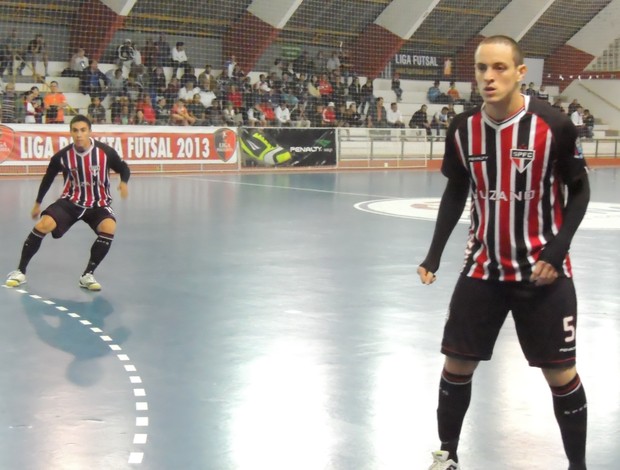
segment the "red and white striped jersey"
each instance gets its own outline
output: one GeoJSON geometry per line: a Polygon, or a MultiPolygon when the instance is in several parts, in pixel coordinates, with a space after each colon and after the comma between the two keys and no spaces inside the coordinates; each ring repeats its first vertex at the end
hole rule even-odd
{"type": "MultiPolygon", "coordinates": [[[[525,96],[525,106],[504,122],[495,122],[480,108],[458,115],[448,133],[442,171],[448,178],[465,175],[469,178],[471,194],[471,222],[462,273],[473,278],[502,281],[520,281],[529,279],[533,267],[545,245],[556,236],[563,222],[563,209],[565,205],[565,185],[581,177],[587,170],[575,128],[570,119],[544,102],[525,96]]],[[[570,260],[567,254],[563,264],[563,276],[572,277],[570,260]]]]}
{"type": "Polygon", "coordinates": [[[55,154],[51,159],[46,172],[42,180],[36,200],[40,204],[57,174],[62,172],[64,180],[64,187],[61,197],[68,200],[78,206],[85,208],[108,206],[111,202],[109,171],[112,170],[120,174],[121,181],[128,182],[130,171],[128,166],[113,148],[100,142],[92,140],[93,145],[83,153],[78,153],[72,143],[55,154]]]}

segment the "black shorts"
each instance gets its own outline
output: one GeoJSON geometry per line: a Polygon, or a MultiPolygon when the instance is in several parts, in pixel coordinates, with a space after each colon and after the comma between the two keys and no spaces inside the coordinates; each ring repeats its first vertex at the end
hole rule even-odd
{"type": "Polygon", "coordinates": [[[453,358],[472,360],[487,360],[491,358],[496,340],[509,311],[511,310],[522,351],[531,366],[546,368],[562,368],[574,366],[576,357],[576,346],[577,306],[576,295],[572,279],[562,277],[549,285],[537,286],[529,282],[493,282],[474,279],[461,275],[457,283],[451,300],[442,343],[442,353],[453,358]]]}
{"type": "Polygon", "coordinates": [[[65,199],[59,199],[43,210],[42,215],[47,215],[54,219],[57,226],[52,232],[53,238],[61,238],[78,220],[82,220],[88,224],[93,231],[97,232],[98,225],[104,220],[109,218],[116,220],[112,208],[108,206],[102,207],[84,208],[76,205],[65,199]]]}

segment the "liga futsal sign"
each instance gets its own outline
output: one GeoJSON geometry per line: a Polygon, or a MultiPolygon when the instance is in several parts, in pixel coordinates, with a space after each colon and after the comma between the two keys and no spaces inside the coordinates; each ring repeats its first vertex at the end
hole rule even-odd
{"type": "MultiPolygon", "coordinates": [[[[134,164],[173,163],[237,163],[238,156],[236,131],[226,128],[175,128],[142,126],[93,126],[92,137],[114,148],[123,159],[134,164]]],[[[3,148],[8,155],[7,161],[14,165],[27,165],[46,164],[53,155],[72,141],[66,126],[13,125],[8,129],[14,132],[14,147],[9,151],[9,141],[0,140],[0,162],[3,148]]],[[[3,130],[2,136],[6,136],[3,130]]]]}

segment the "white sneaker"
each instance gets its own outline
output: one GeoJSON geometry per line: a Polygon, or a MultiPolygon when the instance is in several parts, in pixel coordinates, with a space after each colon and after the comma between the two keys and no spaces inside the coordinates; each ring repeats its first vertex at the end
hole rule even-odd
{"type": "Polygon", "coordinates": [[[26,276],[19,270],[15,270],[8,274],[5,284],[8,287],[16,287],[27,282],[26,276]]]}
{"type": "Polygon", "coordinates": [[[101,291],[101,285],[97,282],[92,273],[87,273],[80,277],[79,282],[79,286],[83,288],[87,289],[91,291],[101,291]]]}
{"type": "Polygon", "coordinates": [[[436,451],[432,453],[433,458],[433,462],[429,469],[430,470],[459,470],[459,465],[451,459],[449,459],[449,452],[445,451],[436,451]]]}

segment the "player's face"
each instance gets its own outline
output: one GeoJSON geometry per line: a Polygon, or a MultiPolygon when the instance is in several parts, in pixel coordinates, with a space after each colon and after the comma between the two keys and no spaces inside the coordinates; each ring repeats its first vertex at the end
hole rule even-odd
{"type": "Polygon", "coordinates": [[[73,140],[74,144],[78,150],[85,150],[90,146],[90,142],[91,130],[86,122],[76,122],[71,126],[70,133],[73,140]]]}
{"type": "Polygon", "coordinates": [[[498,43],[481,44],[477,50],[475,56],[475,73],[477,85],[483,99],[488,105],[503,103],[509,103],[519,92],[520,81],[522,81],[526,71],[525,65],[516,65],[514,61],[514,55],[513,48],[506,44],[498,43]]]}

